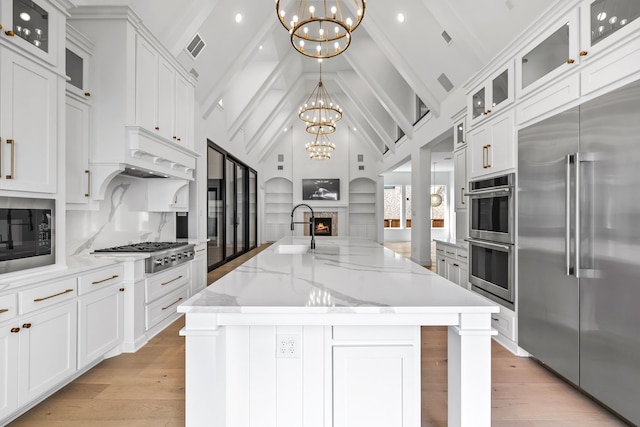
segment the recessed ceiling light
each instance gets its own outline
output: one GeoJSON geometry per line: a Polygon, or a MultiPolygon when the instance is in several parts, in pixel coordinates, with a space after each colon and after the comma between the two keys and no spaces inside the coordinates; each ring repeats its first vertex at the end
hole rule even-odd
{"type": "Polygon", "coordinates": [[[26,22],[30,21],[31,17],[27,12],[23,12],[19,14],[19,16],[22,20],[26,22]]]}
{"type": "Polygon", "coordinates": [[[241,13],[237,13],[235,17],[235,21],[236,23],[240,23],[242,20],[242,15],[241,13]]]}
{"type": "Polygon", "coordinates": [[[405,21],[405,17],[404,14],[400,13],[398,13],[397,18],[398,22],[403,23],[405,21]]]}
{"type": "Polygon", "coordinates": [[[260,45],[259,48],[259,50],[263,50],[263,45],[260,45]]]}
{"type": "Polygon", "coordinates": [[[288,129],[286,126],[284,129],[284,132],[287,132],[288,130],[288,129]]]}

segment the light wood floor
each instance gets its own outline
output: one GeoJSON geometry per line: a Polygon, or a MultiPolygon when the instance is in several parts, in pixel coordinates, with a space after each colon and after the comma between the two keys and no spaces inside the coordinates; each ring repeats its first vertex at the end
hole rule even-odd
{"type": "MultiPolygon", "coordinates": [[[[180,319],[151,340],[149,344],[134,354],[125,354],[106,360],[12,423],[11,427],[27,426],[34,427],[78,427],[83,426],[116,427],[161,427],[184,426],[184,339],[177,334],[185,322],[180,319]]],[[[569,426],[620,426],[624,424],[588,398],[530,359],[517,357],[496,343],[492,341],[492,426],[536,427],[569,426]]],[[[423,327],[422,332],[422,426],[447,426],[447,358],[446,327],[423,327]]],[[[210,273],[209,282],[213,282],[267,246],[267,244],[210,273]]],[[[388,243],[390,247],[408,256],[410,251],[407,244],[388,243]]]]}

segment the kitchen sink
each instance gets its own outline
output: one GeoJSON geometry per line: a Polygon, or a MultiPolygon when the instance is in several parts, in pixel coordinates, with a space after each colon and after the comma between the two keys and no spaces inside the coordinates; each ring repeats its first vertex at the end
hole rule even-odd
{"type": "Polygon", "coordinates": [[[273,252],[277,254],[302,254],[307,253],[310,249],[310,245],[306,244],[282,244],[284,245],[279,245],[273,248],[273,252]]]}

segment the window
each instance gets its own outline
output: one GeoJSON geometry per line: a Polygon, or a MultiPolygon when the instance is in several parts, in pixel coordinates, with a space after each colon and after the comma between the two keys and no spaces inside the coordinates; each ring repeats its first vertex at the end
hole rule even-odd
{"type": "Polygon", "coordinates": [[[414,125],[418,123],[422,118],[428,114],[430,110],[428,108],[424,102],[416,95],[416,120],[414,124],[414,125]]]}
{"type": "Polygon", "coordinates": [[[384,226],[387,228],[400,228],[402,207],[402,186],[384,186],[384,226]]]}

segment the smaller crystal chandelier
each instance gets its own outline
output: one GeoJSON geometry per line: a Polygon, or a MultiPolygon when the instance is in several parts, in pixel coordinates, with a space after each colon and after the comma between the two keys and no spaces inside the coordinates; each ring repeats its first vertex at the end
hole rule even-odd
{"type": "Polygon", "coordinates": [[[328,160],[331,158],[331,154],[335,149],[335,144],[330,142],[327,135],[323,133],[317,133],[313,142],[307,143],[305,146],[306,151],[310,153],[309,155],[310,159],[315,160],[328,160]]]}
{"type": "Polygon", "coordinates": [[[322,79],[322,69],[320,64],[320,78],[318,83],[304,104],[299,109],[299,118],[306,123],[306,132],[314,134],[329,134],[335,132],[335,123],[342,118],[342,110],[339,105],[333,102],[327,91],[322,79]]]}
{"type": "Polygon", "coordinates": [[[291,4],[287,11],[280,3],[287,3],[287,1],[276,0],[276,13],[281,23],[289,33],[293,47],[303,55],[316,58],[328,58],[339,55],[347,49],[351,41],[351,34],[360,24],[364,15],[367,0],[354,0],[357,12],[354,20],[350,17],[345,17],[339,0],[329,0],[319,1],[299,0],[297,8],[291,4]],[[287,12],[291,13],[291,19],[287,22],[287,12]]]}

